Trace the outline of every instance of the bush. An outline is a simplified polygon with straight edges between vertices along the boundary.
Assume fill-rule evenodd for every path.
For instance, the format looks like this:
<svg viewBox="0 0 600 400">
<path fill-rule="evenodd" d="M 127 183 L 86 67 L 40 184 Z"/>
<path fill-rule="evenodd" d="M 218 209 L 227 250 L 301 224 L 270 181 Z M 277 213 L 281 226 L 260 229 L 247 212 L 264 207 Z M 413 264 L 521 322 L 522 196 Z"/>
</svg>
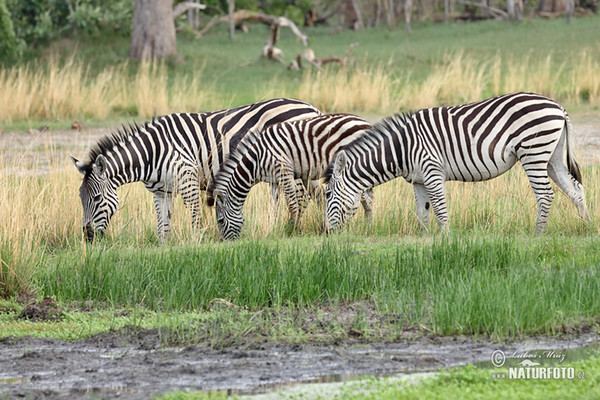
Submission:
<svg viewBox="0 0 600 400">
<path fill-rule="evenodd" d="M 10 13 L 7 8 L 5 0 L 0 0 L 0 59 L 5 60 L 11 60 L 19 57 L 22 52 L 24 45 L 23 41 L 18 39 L 15 34 Z"/>
</svg>

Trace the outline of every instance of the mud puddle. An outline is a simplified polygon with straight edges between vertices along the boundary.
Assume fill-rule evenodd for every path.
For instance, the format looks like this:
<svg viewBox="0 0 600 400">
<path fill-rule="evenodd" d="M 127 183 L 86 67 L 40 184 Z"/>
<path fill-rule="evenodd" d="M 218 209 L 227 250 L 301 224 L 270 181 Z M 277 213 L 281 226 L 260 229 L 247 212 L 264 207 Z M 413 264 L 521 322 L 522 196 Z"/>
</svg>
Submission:
<svg viewBox="0 0 600 400">
<path fill-rule="evenodd" d="M 324 344 L 296 344 L 266 343 L 215 349 L 206 346 L 162 347 L 160 334 L 155 329 L 133 333 L 116 332 L 101 334 L 87 339 L 70 342 L 53 339 L 27 338 L 0 340 L 0 398 L 104 398 L 146 399 L 153 395 L 179 390 L 220 390 L 235 394 L 255 394 L 278 390 L 298 383 L 338 382 L 366 375 L 384 376 L 432 371 L 470 363 L 490 361 L 493 352 L 500 349 L 506 354 L 530 351 L 575 349 L 600 344 L 600 335 L 589 334 L 569 339 L 538 338 L 503 344 L 497 344 L 465 337 L 426 337 L 399 343 L 378 344 L 358 343 Z"/>
</svg>

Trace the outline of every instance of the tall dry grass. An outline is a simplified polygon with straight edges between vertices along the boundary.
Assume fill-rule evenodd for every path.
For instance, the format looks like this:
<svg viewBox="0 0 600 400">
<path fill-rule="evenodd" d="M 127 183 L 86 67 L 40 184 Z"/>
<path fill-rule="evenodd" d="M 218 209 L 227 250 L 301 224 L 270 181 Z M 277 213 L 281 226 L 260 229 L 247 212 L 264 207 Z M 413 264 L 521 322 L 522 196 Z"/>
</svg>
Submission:
<svg viewBox="0 0 600 400">
<path fill-rule="evenodd" d="M 470 57 L 463 51 L 444 54 L 442 59 L 423 80 L 416 80 L 412 71 L 396 74 L 389 64 L 347 71 L 336 69 L 328 69 L 322 72 L 307 71 L 298 87 L 298 97 L 310 102 L 325 111 L 347 111 L 386 114 L 400 110 L 412 110 L 436 106 L 466 103 L 501 94 L 519 91 L 529 91 L 548 96 L 567 105 L 576 105 L 584 101 L 595 107 L 600 106 L 600 56 L 588 50 L 574 55 L 571 62 L 555 66 L 552 53 L 541 59 L 532 56 L 503 58 L 498 54 L 492 60 L 482 60 Z"/>
<path fill-rule="evenodd" d="M 393 111 L 395 105 L 393 90 L 397 85 L 393 76 L 386 66 L 379 66 L 364 68 L 357 68 L 353 70 L 335 69 L 328 69 L 322 72 L 310 70 L 305 73 L 298 89 L 298 98 L 308 101 L 324 112 L 341 111 L 351 112 L 368 111 L 378 111 L 382 113 L 388 113 Z"/>
<path fill-rule="evenodd" d="M 91 74 L 88 67 L 72 57 L 63 62 L 57 57 L 51 57 L 45 67 L 30 65 L 18 66 L 0 70 L 0 122 L 10 123 L 16 120 L 24 120 L 32 118 L 55 119 L 78 117 L 82 116 L 87 117 L 106 118 L 112 112 L 133 114 L 143 118 L 179 111 L 204 111 L 215 107 L 215 92 L 203 77 L 203 68 L 197 68 L 191 76 L 178 74 L 171 76 L 164 62 L 143 62 L 138 65 L 134 76 L 130 76 L 128 62 L 106 68 L 96 75 Z"/>
<path fill-rule="evenodd" d="M 81 177 L 67 157 L 72 149 L 49 146 L 25 156 L 7 152 L 0 152 L 0 222 L 0 294 L 12 294 L 31 289 L 31 277 L 37 269 L 43 266 L 44 258 L 57 251 L 79 249 L 83 261 L 89 251 L 82 234 L 81 219 L 82 211 L 78 193 Z M 501 177 L 484 183 L 447 183 L 447 190 L 452 232 L 471 234 L 478 232 L 500 235 L 530 234 L 534 231 L 537 208 L 534 196 L 522 170 L 517 167 Z M 356 235 L 390 235 L 409 236 L 420 235 L 411 185 L 399 179 L 375 188 L 375 206 L 372 223 L 364 223 L 362 209 L 349 225 L 348 230 Z M 120 206 L 108 228 L 105 243 L 109 246 L 133 247 L 158 245 L 155 213 L 151 196 L 140 183 L 119 187 Z M 243 239 L 279 238 L 290 234 L 292 227 L 288 224 L 286 206 L 283 197 L 274 218 L 270 191 L 265 184 L 261 184 L 252 190 L 244 208 L 246 222 L 243 231 Z M 204 208 L 201 227 L 196 230 L 192 229 L 189 213 L 177 198 L 173 214 L 170 244 L 198 244 L 218 239 L 213 209 Z M 599 233 L 600 226 L 596 218 L 587 226 L 579 219 L 575 208 L 566 196 L 560 194 L 556 197 L 550 217 L 548 230 L 550 234 Z M 585 167 L 583 172 L 588 204 L 593 215 L 600 207 L 600 166 Z M 319 234 L 323 210 L 321 205 L 311 202 L 294 234 Z M 436 224 L 432 221 L 431 230 L 437 231 Z"/>
<path fill-rule="evenodd" d="M 576 105 L 585 102 L 596 108 L 600 103 L 600 55 L 590 49 L 572 55 L 570 62 L 557 65 L 552 54 L 540 59 L 529 55 L 522 57 L 502 57 L 498 55 L 488 60 L 481 60 L 462 51 L 445 54 L 424 78 L 417 79 L 415 71 L 396 72 L 392 62 L 374 66 L 360 66 L 346 71 L 335 67 L 321 71 L 307 70 L 298 83 L 282 81 L 280 78 L 258 84 L 256 97 L 261 99 L 284 95 L 296 97 L 307 101 L 326 112 L 360 112 L 383 115 L 402 110 L 411 110 L 442 105 L 459 104 L 513 91 L 533 91 L 553 98 L 568 105 Z M 57 119 L 81 116 L 105 119 L 111 112 L 132 114 L 144 118 L 171 112 L 207 110 L 229 104 L 235 93 L 219 90 L 206 84 L 202 66 L 190 74 L 171 74 L 164 63 L 151 62 L 138 64 L 134 75 L 130 75 L 128 63 L 108 67 L 96 75 L 91 74 L 88 67 L 72 57 L 61 63 L 58 57 L 51 57 L 46 67 L 27 65 L 0 70 L 0 123 L 33 118 Z"/>
</svg>

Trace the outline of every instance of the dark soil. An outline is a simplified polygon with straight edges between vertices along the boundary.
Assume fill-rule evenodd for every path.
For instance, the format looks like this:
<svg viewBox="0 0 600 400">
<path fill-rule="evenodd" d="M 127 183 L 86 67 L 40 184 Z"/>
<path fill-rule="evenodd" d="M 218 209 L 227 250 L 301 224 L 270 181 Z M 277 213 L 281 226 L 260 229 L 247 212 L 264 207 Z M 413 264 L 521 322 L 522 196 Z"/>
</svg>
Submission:
<svg viewBox="0 0 600 400">
<path fill-rule="evenodd" d="M 600 335 L 588 333 L 573 339 L 538 338 L 502 344 L 465 337 L 425 337 L 394 343 L 360 343 L 351 341 L 321 344 L 289 344 L 253 341 L 249 344 L 217 349 L 202 345 L 182 347 L 163 347 L 164 338 L 158 330 L 138 330 L 127 328 L 122 330 L 99 334 L 90 338 L 71 342 L 47 338 L 11 338 L 0 340 L 0 397 L 57 399 L 62 398 L 144 399 L 156 394 L 179 390 L 222 390 L 231 393 L 260 393 L 293 383 L 330 381 L 336 377 L 350 378 L 362 375 L 384 375 L 430 371 L 470 363 L 489 360 L 493 351 L 499 349 L 508 352 L 541 349 L 558 349 L 577 348 L 600 342 Z"/>
</svg>

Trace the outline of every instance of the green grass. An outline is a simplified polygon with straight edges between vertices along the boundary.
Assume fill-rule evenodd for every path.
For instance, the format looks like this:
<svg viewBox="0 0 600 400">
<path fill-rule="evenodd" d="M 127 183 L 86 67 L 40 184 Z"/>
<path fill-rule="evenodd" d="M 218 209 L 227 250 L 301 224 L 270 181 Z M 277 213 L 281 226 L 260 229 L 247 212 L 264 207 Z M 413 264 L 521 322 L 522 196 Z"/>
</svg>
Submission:
<svg viewBox="0 0 600 400">
<path fill-rule="evenodd" d="M 83 254 L 77 250 L 63 250 L 44 256 L 33 278 L 39 295 L 54 296 L 63 302 L 91 300 L 126 307 L 142 306 L 153 311 L 206 310 L 214 299 L 223 299 L 247 310 L 315 307 L 324 304 L 363 301 L 372 301 L 381 314 L 396 314 L 399 330 L 420 323 L 438 335 L 469 334 L 501 337 L 540 334 L 559 334 L 569 327 L 595 324 L 600 313 L 600 293 L 598 289 L 600 254 L 598 237 L 579 237 L 549 236 L 537 238 L 523 237 L 470 237 L 458 236 L 419 239 L 414 244 L 404 238 L 389 237 L 376 240 L 354 236 L 308 237 L 279 240 L 245 241 L 228 244 L 208 244 L 196 247 L 144 248 L 113 247 L 108 243 L 96 245 Z"/>
<path fill-rule="evenodd" d="M 560 364 L 561 367 L 572 367 L 575 372 L 575 379 L 523 380 L 493 378 L 491 374 L 504 373 L 508 376 L 507 368 L 493 369 L 483 369 L 472 366 L 461 367 L 442 371 L 433 376 L 376 378 L 368 377 L 339 384 L 327 385 L 309 385 L 290 389 L 268 395 L 258 397 L 264 399 L 299 400 L 320 400 L 325 399 L 348 400 L 360 399 L 371 400 L 438 400 L 453 399 L 476 400 L 494 399 L 505 400 L 519 399 L 530 400 L 597 399 L 600 395 L 600 358 L 597 353 L 586 359 Z M 161 400 L 182 399 L 218 399 L 225 398 L 225 392 L 200 392 L 188 391 L 169 393 L 156 398 Z M 250 396 L 234 396 L 235 399 L 250 399 Z M 584 379 L 577 378 L 577 372 L 583 372 Z"/>
<path fill-rule="evenodd" d="M 572 380 L 520 380 L 498 379 L 492 378 L 491 374 L 501 372 L 508 373 L 506 369 L 491 370 L 487 369 L 480 369 L 470 366 L 443 372 L 432 378 L 415 385 L 395 382 L 384 379 L 371 381 L 367 381 L 363 392 L 356 393 L 356 388 L 350 391 L 343 392 L 338 398 L 343 399 L 376 399 L 380 400 L 393 399 L 451 399 L 456 398 L 465 399 L 523 399 L 527 400 L 542 399 L 594 399 L 600 397 L 600 357 L 596 356 L 585 360 L 574 362 L 568 365 L 576 370 L 585 372 L 585 378 Z"/>
</svg>

